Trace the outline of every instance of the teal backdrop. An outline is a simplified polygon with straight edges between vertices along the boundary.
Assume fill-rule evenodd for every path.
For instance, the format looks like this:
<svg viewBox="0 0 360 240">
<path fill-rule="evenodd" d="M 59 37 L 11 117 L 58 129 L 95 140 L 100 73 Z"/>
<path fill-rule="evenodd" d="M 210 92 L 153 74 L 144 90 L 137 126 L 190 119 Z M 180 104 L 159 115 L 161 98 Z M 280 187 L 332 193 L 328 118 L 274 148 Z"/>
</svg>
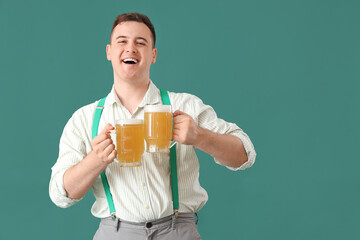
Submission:
<svg viewBox="0 0 360 240">
<path fill-rule="evenodd" d="M 200 183 L 208 191 L 209 201 L 200 212 L 199 230 L 204 240 L 231 239 L 327 239 L 360 239 L 359 221 L 360 211 L 359 169 L 360 163 L 356 148 L 359 144 L 360 8 L 360 1 L 283 0 L 161 1 L 140 0 L 136 1 L 80 1 L 0 0 L 0 48 L 1 110 L 0 239 L 92 239 L 99 222 L 89 211 L 94 200 L 91 190 L 82 201 L 67 209 L 58 208 L 50 200 L 48 190 L 51 168 L 57 160 L 59 139 L 67 121 L 75 110 L 104 96 L 110 91 L 113 81 L 111 64 L 106 59 L 105 51 L 113 21 L 119 13 L 136 11 L 148 15 L 156 27 L 158 58 L 151 70 L 151 78 L 157 86 L 171 91 L 192 93 L 214 108 L 220 117 L 241 127 L 251 138 L 258 154 L 253 167 L 244 171 L 233 172 L 215 163 L 209 155 L 199 152 L 200 164 Z"/>
</svg>

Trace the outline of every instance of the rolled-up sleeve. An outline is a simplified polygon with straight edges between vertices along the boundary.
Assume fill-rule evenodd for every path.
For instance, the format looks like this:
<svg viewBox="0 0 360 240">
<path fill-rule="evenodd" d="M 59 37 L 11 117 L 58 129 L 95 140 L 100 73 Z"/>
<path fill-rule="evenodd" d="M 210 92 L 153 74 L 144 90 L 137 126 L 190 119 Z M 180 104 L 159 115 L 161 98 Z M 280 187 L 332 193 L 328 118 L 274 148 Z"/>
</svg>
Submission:
<svg viewBox="0 0 360 240">
<path fill-rule="evenodd" d="M 49 186 L 49 194 L 52 201 L 58 206 L 64 208 L 69 207 L 73 205 L 82 199 L 74 199 L 68 198 L 64 185 L 63 177 L 65 172 L 70 168 L 80 162 L 86 155 L 86 148 L 84 140 L 86 138 L 86 134 L 80 129 L 83 129 L 82 122 L 76 111 L 70 120 L 69 120 L 64 129 L 62 135 L 60 139 L 59 150 L 59 155 L 56 163 L 52 168 L 52 172 L 50 181 Z"/>
<path fill-rule="evenodd" d="M 248 161 L 244 163 L 239 167 L 236 168 L 232 167 L 224 166 L 229 169 L 235 171 L 239 170 L 243 170 L 252 166 L 255 162 L 256 154 L 254 147 L 248 135 L 240 128 L 236 124 L 224 121 L 223 119 L 217 117 L 216 113 L 212 107 L 203 103 L 202 100 L 194 96 L 192 103 L 194 110 L 195 115 L 193 117 L 200 127 L 207 129 L 220 134 L 229 134 L 238 137 L 242 142 L 248 158 Z M 216 163 L 222 165 L 215 159 L 214 159 Z"/>
</svg>

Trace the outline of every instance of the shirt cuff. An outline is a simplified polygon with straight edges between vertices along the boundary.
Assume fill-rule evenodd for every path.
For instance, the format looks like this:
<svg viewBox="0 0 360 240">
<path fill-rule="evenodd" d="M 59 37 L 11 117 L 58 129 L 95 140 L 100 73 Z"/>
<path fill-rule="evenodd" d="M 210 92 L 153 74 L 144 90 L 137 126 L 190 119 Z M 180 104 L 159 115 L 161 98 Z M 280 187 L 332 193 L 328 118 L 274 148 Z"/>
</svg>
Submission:
<svg viewBox="0 0 360 240">
<path fill-rule="evenodd" d="M 246 153 L 248 158 L 248 160 L 240 166 L 238 167 L 231 167 L 221 164 L 218 160 L 214 159 L 217 164 L 222 165 L 229 169 L 233 171 L 244 170 L 251 167 L 254 163 L 255 162 L 256 154 L 254 147 L 249 138 L 246 134 L 236 132 L 230 134 L 233 135 L 239 138 L 242 142 Z"/>
<path fill-rule="evenodd" d="M 58 206 L 62 208 L 66 208 L 71 206 L 80 201 L 83 198 L 77 199 L 68 198 L 67 195 L 64 185 L 63 177 L 67 169 L 65 169 L 58 171 L 51 179 L 49 192 L 51 200 Z"/>
</svg>

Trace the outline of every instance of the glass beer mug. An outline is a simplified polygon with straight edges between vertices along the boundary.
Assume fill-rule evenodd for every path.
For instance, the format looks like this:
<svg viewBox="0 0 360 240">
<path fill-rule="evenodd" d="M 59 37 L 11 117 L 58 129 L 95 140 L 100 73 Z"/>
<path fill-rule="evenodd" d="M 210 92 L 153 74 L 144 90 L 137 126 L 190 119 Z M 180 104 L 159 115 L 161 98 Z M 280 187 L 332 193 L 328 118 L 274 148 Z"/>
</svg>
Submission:
<svg viewBox="0 0 360 240">
<path fill-rule="evenodd" d="M 116 120 L 115 129 L 111 133 L 116 135 L 116 139 L 115 144 L 117 152 L 117 156 L 116 158 L 120 164 L 121 167 L 135 167 L 141 165 L 141 158 L 144 151 L 144 127 L 143 120 L 139 119 L 122 119 L 117 121 Z"/>
<path fill-rule="evenodd" d="M 165 153 L 169 152 L 171 147 L 177 142 L 171 141 L 172 137 L 172 113 L 170 105 L 146 105 L 144 111 L 144 123 L 145 133 L 146 151 L 150 153 Z"/>
</svg>

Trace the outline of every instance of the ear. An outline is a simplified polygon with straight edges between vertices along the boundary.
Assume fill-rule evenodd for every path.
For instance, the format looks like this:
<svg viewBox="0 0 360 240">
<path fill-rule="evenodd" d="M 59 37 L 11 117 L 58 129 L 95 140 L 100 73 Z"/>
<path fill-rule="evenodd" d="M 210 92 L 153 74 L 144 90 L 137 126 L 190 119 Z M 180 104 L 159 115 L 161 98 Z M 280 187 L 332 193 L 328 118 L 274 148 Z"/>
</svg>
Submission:
<svg viewBox="0 0 360 240">
<path fill-rule="evenodd" d="M 110 44 L 107 44 L 106 47 L 106 52 L 107 58 L 110 62 L 111 61 L 110 46 Z"/>
<path fill-rule="evenodd" d="M 152 51 L 153 51 L 152 65 L 153 64 L 156 62 L 157 53 L 157 49 L 155 48 L 154 47 Z"/>
</svg>

